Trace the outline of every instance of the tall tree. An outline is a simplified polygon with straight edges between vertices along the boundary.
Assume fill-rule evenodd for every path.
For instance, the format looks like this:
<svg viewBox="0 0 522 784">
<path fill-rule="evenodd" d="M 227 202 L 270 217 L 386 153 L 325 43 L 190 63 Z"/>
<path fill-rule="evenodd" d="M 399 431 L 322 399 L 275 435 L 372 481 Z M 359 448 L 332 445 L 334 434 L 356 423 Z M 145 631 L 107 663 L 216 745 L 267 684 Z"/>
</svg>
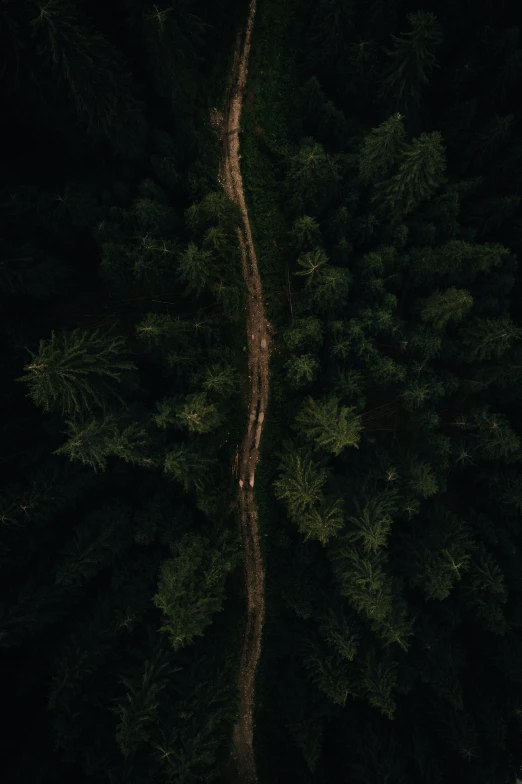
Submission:
<svg viewBox="0 0 522 784">
<path fill-rule="evenodd" d="M 385 50 L 390 60 L 382 76 L 382 94 L 391 97 L 396 103 L 398 108 L 405 111 L 409 104 L 418 105 L 423 89 L 428 82 L 428 75 L 434 68 L 438 67 L 434 51 L 442 41 L 442 29 L 433 12 L 419 11 L 406 15 L 411 28 L 399 36 L 392 35 L 394 48 Z"/>
<path fill-rule="evenodd" d="M 390 178 L 377 186 L 377 194 L 372 198 L 388 211 L 392 218 L 397 219 L 410 213 L 434 194 L 444 181 L 446 168 L 445 149 L 440 132 L 436 131 L 429 133 L 423 133 L 418 139 L 414 139 L 411 146 L 402 153 L 397 173 Z"/>
<path fill-rule="evenodd" d="M 90 331 L 76 329 L 71 332 L 52 332 L 50 340 L 41 340 L 37 353 L 30 350 L 31 362 L 25 367 L 26 373 L 18 380 L 28 384 L 29 396 L 35 404 L 45 411 L 57 410 L 65 415 L 78 414 L 84 411 L 90 411 L 95 407 L 104 408 L 111 396 L 123 403 L 116 386 L 123 380 L 124 371 L 136 370 L 135 364 L 128 359 L 124 338 L 111 336 L 98 330 Z"/>
</svg>

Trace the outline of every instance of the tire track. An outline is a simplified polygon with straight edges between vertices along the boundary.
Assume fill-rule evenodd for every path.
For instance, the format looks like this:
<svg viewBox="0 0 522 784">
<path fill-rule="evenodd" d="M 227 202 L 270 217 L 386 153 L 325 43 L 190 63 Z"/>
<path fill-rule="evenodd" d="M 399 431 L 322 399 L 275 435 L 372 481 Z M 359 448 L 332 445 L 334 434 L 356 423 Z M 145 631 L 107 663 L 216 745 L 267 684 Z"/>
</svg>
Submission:
<svg viewBox="0 0 522 784">
<path fill-rule="evenodd" d="M 235 777 L 244 784 L 253 784 L 257 779 L 253 742 L 256 671 L 260 656 L 265 607 L 264 594 L 264 573 L 258 531 L 258 519 L 254 493 L 255 473 L 269 392 L 269 337 L 265 315 L 262 288 L 245 198 L 240 166 L 239 139 L 240 122 L 257 0 L 251 0 L 244 36 L 239 35 L 236 44 L 228 93 L 222 124 L 222 152 L 220 166 L 220 181 L 231 199 L 238 203 L 243 224 L 237 229 L 248 302 L 247 319 L 249 390 L 248 423 L 239 459 L 239 514 L 247 597 L 246 623 L 238 677 L 238 717 L 233 732 L 231 760 Z"/>
</svg>

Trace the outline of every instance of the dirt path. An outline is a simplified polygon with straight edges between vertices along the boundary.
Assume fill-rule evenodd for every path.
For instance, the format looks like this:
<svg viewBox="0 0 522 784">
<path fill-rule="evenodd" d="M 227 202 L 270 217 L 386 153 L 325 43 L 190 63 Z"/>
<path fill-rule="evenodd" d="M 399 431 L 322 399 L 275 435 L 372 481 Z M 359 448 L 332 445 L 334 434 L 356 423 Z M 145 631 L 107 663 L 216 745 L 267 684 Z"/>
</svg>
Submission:
<svg viewBox="0 0 522 784">
<path fill-rule="evenodd" d="M 257 0 L 251 0 L 246 30 L 237 39 L 226 107 L 221 121 L 222 155 L 220 167 L 220 181 L 228 194 L 240 207 L 243 225 L 237 229 L 241 252 L 243 272 L 248 296 L 247 330 L 248 340 L 248 367 L 251 384 L 249 395 L 249 421 L 239 457 L 239 502 L 241 535 L 247 594 L 247 617 L 238 679 L 239 699 L 238 719 L 234 728 L 231 760 L 237 780 L 245 784 L 257 781 L 253 744 L 253 721 L 256 672 L 260 654 L 265 607 L 264 600 L 264 574 L 258 532 L 258 520 L 254 494 L 255 473 L 269 392 L 269 337 L 264 309 L 262 289 L 246 204 L 240 167 L 239 142 L 240 121 Z"/>
</svg>

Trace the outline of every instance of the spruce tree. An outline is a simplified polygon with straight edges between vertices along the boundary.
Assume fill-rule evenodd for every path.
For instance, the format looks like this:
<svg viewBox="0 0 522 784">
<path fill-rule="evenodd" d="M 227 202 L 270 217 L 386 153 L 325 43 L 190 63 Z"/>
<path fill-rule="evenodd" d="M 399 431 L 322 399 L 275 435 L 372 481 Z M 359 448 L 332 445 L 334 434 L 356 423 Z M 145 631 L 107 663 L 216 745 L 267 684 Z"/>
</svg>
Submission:
<svg viewBox="0 0 522 784">
<path fill-rule="evenodd" d="M 296 451 L 288 449 L 282 462 L 280 468 L 283 472 L 279 479 L 274 482 L 275 493 L 278 498 L 286 502 L 290 516 L 296 520 L 300 518 L 306 510 L 312 508 L 323 500 L 323 494 L 322 489 L 326 481 L 328 474 L 327 470 L 319 464 L 314 462 L 309 454 L 300 450 Z"/>
<path fill-rule="evenodd" d="M 365 138 L 359 159 L 359 176 L 362 182 L 369 184 L 377 183 L 390 174 L 390 172 L 407 148 L 406 139 L 406 133 L 403 120 L 403 115 L 396 113 L 376 128 L 372 129 L 369 135 Z"/>
<path fill-rule="evenodd" d="M 422 133 L 419 138 L 413 140 L 412 145 L 402 154 L 397 173 L 388 180 L 379 184 L 373 200 L 378 202 L 390 215 L 393 219 L 397 219 L 410 213 L 435 193 L 439 186 L 444 182 L 446 165 L 445 150 L 440 132 Z"/>
<path fill-rule="evenodd" d="M 442 292 L 438 291 L 433 294 L 426 300 L 426 304 L 421 313 L 421 317 L 423 321 L 431 322 L 436 329 L 441 329 L 451 320 L 458 322 L 462 320 L 466 314 L 470 311 L 473 305 L 473 298 L 467 290 L 452 287 Z"/>
<path fill-rule="evenodd" d="M 362 426 L 360 418 L 351 407 L 339 406 L 339 401 L 334 395 L 330 396 L 318 401 L 310 397 L 305 400 L 295 419 L 294 429 L 303 434 L 306 439 L 315 443 L 317 447 L 337 455 L 347 446 L 358 448 Z"/>
<path fill-rule="evenodd" d="M 76 329 L 71 332 L 52 332 L 50 340 L 41 339 L 37 353 L 27 349 L 31 356 L 31 363 L 25 366 L 26 373 L 17 380 L 27 383 L 31 400 L 45 411 L 57 410 L 65 415 L 78 414 L 105 407 L 110 396 L 124 402 L 115 387 L 124 379 L 124 372 L 136 369 L 135 364 L 126 358 L 125 338 L 112 336 L 99 330 L 91 331 Z"/>
<path fill-rule="evenodd" d="M 397 105 L 405 109 L 410 104 L 417 105 L 421 99 L 423 89 L 428 83 L 428 75 L 433 69 L 439 67 L 433 50 L 442 43 L 442 29 L 433 13 L 425 11 L 419 11 L 406 15 L 411 28 L 399 36 L 392 35 L 395 48 L 386 50 L 389 59 L 389 63 L 383 73 L 381 94 L 392 97 Z"/>
<path fill-rule="evenodd" d="M 163 611 L 163 624 L 160 631 L 166 632 L 175 650 L 192 643 L 195 637 L 202 635 L 206 626 L 212 622 L 212 615 L 222 610 L 225 593 L 224 588 L 227 573 L 230 567 L 225 554 L 213 548 L 207 538 L 193 534 L 186 534 L 173 548 L 173 557 L 164 562 L 160 570 L 157 593 L 153 598 L 154 605 Z"/>
<path fill-rule="evenodd" d="M 54 70 L 59 80 L 65 84 L 78 116 L 91 134 L 107 136 L 118 152 L 125 154 L 134 154 L 143 144 L 146 129 L 142 105 L 134 98 L 131 77 L 122 55 L 109 42 L 101 32 L 94 30 L 79 8 L 73 3 L 62 0 L 50 0 L 39 7 L 39 11 L 30 24 L 37 43 L 38 51 L 45 63 Z"/>
</svg>

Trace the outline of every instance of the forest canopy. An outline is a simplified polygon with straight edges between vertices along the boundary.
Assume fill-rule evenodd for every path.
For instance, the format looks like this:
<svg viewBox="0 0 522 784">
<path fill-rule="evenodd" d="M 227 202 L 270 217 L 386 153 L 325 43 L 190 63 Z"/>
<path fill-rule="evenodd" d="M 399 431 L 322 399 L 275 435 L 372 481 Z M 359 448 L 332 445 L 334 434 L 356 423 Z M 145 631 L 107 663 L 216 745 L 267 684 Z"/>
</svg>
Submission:
<svg viewBox="0 0 522 784">
<path fill-rule="evenodd" d="M 262 0 L 257 8 L 239 136 L 242 174 L 270 336 L 269 395 L 254 489 L 267 607 L 256 682 L 254 749 L 260 783 L 514 784 L 522 775 L 522 314 L 520 310 L 522 235 L 521 37 L 518 13 L 506 3 L 442 2 L 421 8 L 401 0 Z M 237 682 L 247 621 L 244 555 L 239 523 L 238 467 L 248 422 L 251 384 L 249 301 L 241 242 L 244 213 L 222 185 L 223 137 L 215 120 L 227 107 L 234 48 L 247 19 L 248 2 L 116 0 L 110 5 L 82 0 L 5 0 L 0 11 L 3 150 L 2 154 L 0 290 L 2 387 L 0 521 L 0 643 L 7 723 L 1 774 L 5 782 L 231 782 L 230 747 L 239 709 Z"/>
</svg>

